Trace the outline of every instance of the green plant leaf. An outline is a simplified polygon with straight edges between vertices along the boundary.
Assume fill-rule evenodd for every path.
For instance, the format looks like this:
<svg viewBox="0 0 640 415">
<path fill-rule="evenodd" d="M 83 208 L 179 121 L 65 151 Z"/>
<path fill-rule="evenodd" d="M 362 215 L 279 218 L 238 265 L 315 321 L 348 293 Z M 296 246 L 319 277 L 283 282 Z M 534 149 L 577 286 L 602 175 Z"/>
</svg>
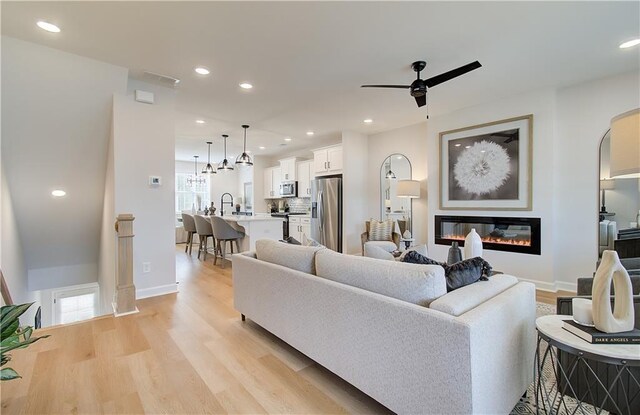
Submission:
<svg viewBox="0 0 640 415">
<path fill-rule="evenodd" d="M 5 338 L 4 337 L 0 343 L 0 347 L 6 347 L 11 345 L 14 344 L 20 343 L 21 338 L 19 334 L 15 334 L 13 335 Z"/>
<path fill-rule="evenodd" d="M 0 361 L 0 366 L 2 366 L 4 365 L 11 360 L 11 356 L 9 355 L 2 355 Z"/>
<path fill-rule="evenodd" d="M 18 378 L 21 378 L 16 371 L 11 368 L 4 368 L 0 370 L 0 380 L 4 381 L 6 380 L 10 380 Z"/>
<path fill-rule="evenodd" d="M 10 337 L 15 334 L 16 334 L 16 332 L 19 328 L 19 321 L 17 318 L 15 321 L 0 333 L 0 339 L 3 340 L 8 337 Z"/>
<path fill-rule="evenodd" d="M 5 329 L 6 329 L 16 321 L 33 303 L 27 303 L 19 305 L 5 306 L 6 307 L 13 307 L 5 313 L 3 309 L 3 311 L 0 323 L 0 332 L 4 333 Z"/>
<path fill-rule="evenodd" d="M 9 351 L 19 348 L 25 347 L 43 338 L 50 337 L 48 336 L 49 335 L 45 336 L 34 338 L 24 341 L 5 347 L 0 348 L 0 353 L 4 354 Z"/>
</svg>

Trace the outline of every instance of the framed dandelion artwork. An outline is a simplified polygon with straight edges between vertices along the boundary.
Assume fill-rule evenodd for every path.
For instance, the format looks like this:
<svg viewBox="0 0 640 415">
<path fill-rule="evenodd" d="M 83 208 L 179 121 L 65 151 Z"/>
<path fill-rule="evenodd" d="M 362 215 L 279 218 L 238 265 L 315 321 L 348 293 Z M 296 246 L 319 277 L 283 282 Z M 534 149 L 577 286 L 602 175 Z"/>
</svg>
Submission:
<svg viewBox="0 0 640 415">
<path fill-rule="evenodd" d="M 532 210 L 532 180 L 531 176 L 532 158 L 532 138 L 533 114 L 454 130 L 440 133 L 440 209 L 477 210 Z"/>
</svg>

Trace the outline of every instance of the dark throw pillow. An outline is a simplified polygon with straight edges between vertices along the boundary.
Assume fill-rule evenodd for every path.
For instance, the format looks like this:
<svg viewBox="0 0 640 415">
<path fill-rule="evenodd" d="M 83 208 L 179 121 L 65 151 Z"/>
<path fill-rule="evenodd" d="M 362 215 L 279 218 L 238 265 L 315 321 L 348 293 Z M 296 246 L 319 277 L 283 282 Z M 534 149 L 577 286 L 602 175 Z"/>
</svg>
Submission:
<svg viewBox="0 0 640 415">
<path fill-rule="evenodd" d="M 414 251 L 410 251 L 405 255 L 403 262 L 419 264 L 434 265 L 439 265 L 444 268 L 447 287 L 447 292 L 449 292 L 481 280 L 487 280 L 491 276 L 492 268 L 490 264 L 480 257 L 476 257 L 458 262 L 451 265 L 433 260 Z"/>
</svg>

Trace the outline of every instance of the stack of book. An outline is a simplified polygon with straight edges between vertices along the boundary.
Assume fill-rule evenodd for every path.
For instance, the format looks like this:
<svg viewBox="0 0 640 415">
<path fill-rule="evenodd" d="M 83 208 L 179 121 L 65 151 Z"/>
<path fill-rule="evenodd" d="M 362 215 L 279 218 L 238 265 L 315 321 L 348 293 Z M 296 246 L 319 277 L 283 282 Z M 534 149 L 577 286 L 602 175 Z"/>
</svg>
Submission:
<svg viewBox="0 0 640 415">
<path fill-rule="evenodd" d="M 618 333 L 608 333 L 602 332 L 593 327 L 585 326 L 578 323 L 571 319 L 563 320 L 563 328 L 566 330 L 592 344 L 635 344 L 640 345 L 640 330 L 636 329 L 630 331 Z"/>
</svg>

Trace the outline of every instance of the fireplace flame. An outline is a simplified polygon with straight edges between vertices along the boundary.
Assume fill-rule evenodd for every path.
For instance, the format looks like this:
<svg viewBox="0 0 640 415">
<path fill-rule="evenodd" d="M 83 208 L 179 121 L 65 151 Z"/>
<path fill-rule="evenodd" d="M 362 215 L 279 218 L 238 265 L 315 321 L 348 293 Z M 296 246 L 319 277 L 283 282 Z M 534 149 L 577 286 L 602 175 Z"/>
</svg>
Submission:
<svg viewBox="0 0 640 415">
<path fill-rule="evenodd" d="M 490 236 L 481 237 L 482 242 L 491 243 L 510 245 L 527 246 L 531 246 L 531 240 L 525 239 L 515 239 L 498 237 Z M 465 241 L 465 235 L 455 235 L 451 234 L 443 236 L 443 239 L 446 239 L 460 241 Z"/>
</svg>

